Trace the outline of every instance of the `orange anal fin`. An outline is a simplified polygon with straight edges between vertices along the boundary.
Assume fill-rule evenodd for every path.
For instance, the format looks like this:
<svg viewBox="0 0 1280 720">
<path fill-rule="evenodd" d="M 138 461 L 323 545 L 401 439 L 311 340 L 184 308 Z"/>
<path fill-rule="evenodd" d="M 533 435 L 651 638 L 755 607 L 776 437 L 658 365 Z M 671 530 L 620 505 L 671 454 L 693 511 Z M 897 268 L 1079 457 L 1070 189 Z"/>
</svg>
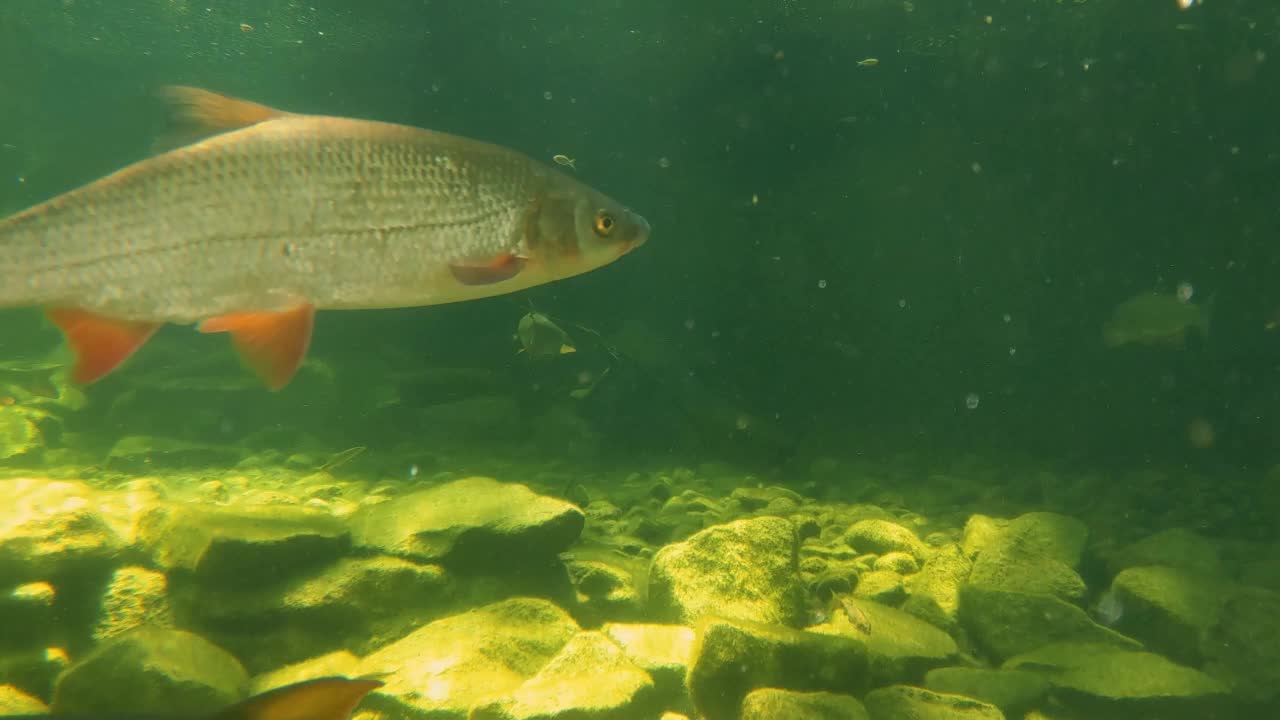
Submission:
<svg viewBox="0 0 1280 720">
<path fill-rule="evenodd" d="M 226 332 L 231 334 L 233 343 L 244 362 L 273 391 L 285 386 L 293 378 L 307 351 L 313 330 L 315 307 L 309 304 L 282 311 L 233 313 L 208 319 L 199 325 L 199 331 L 206 333 Z"/>
<path fill-rule="evenodd" d="M 314 679 L 277 688 L 246 699 L 215 714 L 210 720 L 347 720 L 366 694 L 383 685 L 381 681 L 374 679 L 352 679 L 334 676 Z"/>
<path fill-rule="evenodd" d="M 161 97 L 170 103 L 173 108 L 176 119 L 198 130 L 202 130 L 206 133 L 214 133 L 246 127 L 288 114 L 271 107 L 219 94 L 199 88 L 182 86 L 168 86 L 161 89 Z"/>
<path fill-rule="evenodd" d="M 450 266 L 451 275 L 459 282 L 466 285 L 481 285 L 492 284 L 507 280 L 517 275 L 523 268 L 526 262 L 524 258 L 510 253 L 504 253 L 489 263 L 481 265 L 474 265 L 456 264 Z"/>
<path fill-rule="evenodd" d="M 54 307 L 47 309 L 46 316 L 62 331 L 76 358 L 71 378 L 76 382 L 85 384 L 95 382 L 115 369 L 147 342 L 162 323 L 121 320 L 101 316 L 82 309 Z"/>
</svg>

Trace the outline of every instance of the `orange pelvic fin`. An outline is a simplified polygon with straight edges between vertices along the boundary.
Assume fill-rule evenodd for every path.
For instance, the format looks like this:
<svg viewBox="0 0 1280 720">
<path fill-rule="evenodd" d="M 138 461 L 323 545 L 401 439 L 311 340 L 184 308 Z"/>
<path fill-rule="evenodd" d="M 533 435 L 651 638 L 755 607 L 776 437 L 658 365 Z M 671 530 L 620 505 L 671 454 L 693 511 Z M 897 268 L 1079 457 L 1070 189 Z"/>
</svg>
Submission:
<svg viewBox="0 0 1280 720">
<path fill-rule="evenodd" d="M 507 280 L 517 275 L 523 269 L 526 259 L 511 253 L 505 253 L 487 263 L 475 265 L 461 264 L 450 265 L 450 271 L 454 278 L 459 282 L 466 285 L 481 285 L 492 284 Z"/>
<path fill-rule="evenodd" d="M 162 323 L 122 320 L 101 316 L 82 309 L 54 307 L 46 309 L 46 315 L 63 333 L 76 358 L 71 377 L 76 382 L 85 384 L 95 382 L 115 369 L 150 339 Z"/>
<path fill-rule="evenodd" d="M 183 86 L 166 86 L 160 91 L 161 97 L 171 104 L 176 119 L 193 130 L 211 134 L 242 128 L 289 114 L 271 107 L 219 94 L 199 88 Z"/>
<path fill-rule="evenodd" d="M 376 679 L 352 679 L 334 676 L 314 679 L 281 687 L 256 695 L 216 713 L 209 720 L 347 720 L 365 695 L 384 684 Z"/>
<path fill-rule="evenodd" d="M 233 313 L 208 319 L 198 325 L 201 333 L 227 332 L 231 334 L 233 343 L 245 363 L 272 390 L 279 390 L 291 380 L 306 354 L 312 334 L 315 310 L 314 306 L 307 304 L 283 311 Z"/>
</svg>

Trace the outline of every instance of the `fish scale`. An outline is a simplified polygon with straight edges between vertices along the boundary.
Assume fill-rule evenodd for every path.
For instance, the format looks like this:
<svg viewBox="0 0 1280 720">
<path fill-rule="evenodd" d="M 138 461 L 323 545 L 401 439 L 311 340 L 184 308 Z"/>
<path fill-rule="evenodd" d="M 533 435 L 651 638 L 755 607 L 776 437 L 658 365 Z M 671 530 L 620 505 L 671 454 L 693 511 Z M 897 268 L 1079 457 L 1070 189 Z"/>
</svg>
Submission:
<svg viewBox="0 0 1280 720">
<path fill-rule="evenodd" d="M 272 309 L 283 294 L 298 294 L 319 307 L 396 305 L 401 299 L 396 278 L 411 282 L 456 260 L 496 255 L 517 245 L 518 219 L 542 178 L 509 162 L 479 176 L 450 169 L 459 163 L 433 146 L 431 134 L 386 143 L 350 137 L 353 132 L 378 132 L 378 126 L 304 117 L 282 119 L 213 138 L 171 155 L 161 166 L 144 173 L 129 169 L 104 181 L 116 187 L 74 191 L 55 206 L 36 212 L 15 239 L 0 226 L 0 242 L 7 248 L 38 247 L 34 236 L 48 238 L 47 247 L 18 260 L 29 291 L 18 297 L 27 302 L 72 302 L 123 317 L 189 322 L 233 310 Z M 123 297 L 114 287 L 127 282 L 138 291 Z"/>
<path fill-rule="evenodd" d="M 188 323 L 234 315 L 233 323 L 215 323 L 235 335 L 242 323 L 302 323 L 291 311 L 306 307 L 307 340 L 311 310 L 408 307 L 461 301 L 505 293 L 579 274 L 611 262 L 648 239 L 648 223 L 640 216 L 580 182 L 512 150 L 443 133 L 375 121 L 293 114 L 193 89 L 179 89 L 177 96 L 195 114 L 205 113 L 222 132 L 133 165 L 0 222 L 0 306 L 41 305 L 74 310 L 78 328 L 109 331 L 107 344 L 126 344 L 164 322 Z M 273 344 L 268 333 L 256 332 L 252 345 L 260 350 Z M 84 346 L 64 327 L 78 353 Z"/>
</svg>

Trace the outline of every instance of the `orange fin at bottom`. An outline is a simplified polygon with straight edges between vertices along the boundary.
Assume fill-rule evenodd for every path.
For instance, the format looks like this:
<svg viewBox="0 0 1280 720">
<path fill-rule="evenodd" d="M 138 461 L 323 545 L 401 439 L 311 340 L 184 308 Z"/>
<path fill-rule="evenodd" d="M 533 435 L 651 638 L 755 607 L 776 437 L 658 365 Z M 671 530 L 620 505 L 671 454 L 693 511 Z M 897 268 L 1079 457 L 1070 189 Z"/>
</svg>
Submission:
<svg viewBox="0 0 1280 720">
<path fill-rule="evenodd" d="M 199 325 L 200 332 L 207 333 L 226 332 L 231 334 L 233 343 L 244 362 L 272 390 L 278 390 L 288 384 L 301 364 L 309 346 L 314 322 L 315 307 L 309 304 L 282 311 L 268 312 L 264 311 L 233 313 L 208 319 Z"/>
<path fill-rule="evenodd" d="M 53 307 L 46 310 L 47 317 L 64 335 L 76 358 L 71 377 L 74 382 L 86 384 L 97 381 L 118 367 L 150 339 L 162 323 L 113 319 L 76 308 Z"/>
<path fill-rule="evenodd" d="M 351 679 L 335 676 L 318 678 L 277 688 L 249 698 L 212 716 L 211 720 L 347 720 L 365 695 L 384 684 L 376 679 Z"/>
</svg>

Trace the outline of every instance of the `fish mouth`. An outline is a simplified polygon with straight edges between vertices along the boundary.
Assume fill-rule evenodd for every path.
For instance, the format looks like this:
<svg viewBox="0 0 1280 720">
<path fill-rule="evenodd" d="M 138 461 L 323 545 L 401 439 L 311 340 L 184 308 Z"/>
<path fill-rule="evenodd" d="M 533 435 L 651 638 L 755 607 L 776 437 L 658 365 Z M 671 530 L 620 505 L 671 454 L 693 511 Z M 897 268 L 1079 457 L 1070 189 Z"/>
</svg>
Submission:
<svg viewBox="0 0 1280 720">
<path fill-rule="evenodd" d="M 645 218 L 637 214 L 632 213 L 636 226 L 636 231 L 633 238 L 626 244 L 626 251 L 628 252 L 645 244 L 649 237 L 651 230 L 651 225 Z"/>
</svg>

